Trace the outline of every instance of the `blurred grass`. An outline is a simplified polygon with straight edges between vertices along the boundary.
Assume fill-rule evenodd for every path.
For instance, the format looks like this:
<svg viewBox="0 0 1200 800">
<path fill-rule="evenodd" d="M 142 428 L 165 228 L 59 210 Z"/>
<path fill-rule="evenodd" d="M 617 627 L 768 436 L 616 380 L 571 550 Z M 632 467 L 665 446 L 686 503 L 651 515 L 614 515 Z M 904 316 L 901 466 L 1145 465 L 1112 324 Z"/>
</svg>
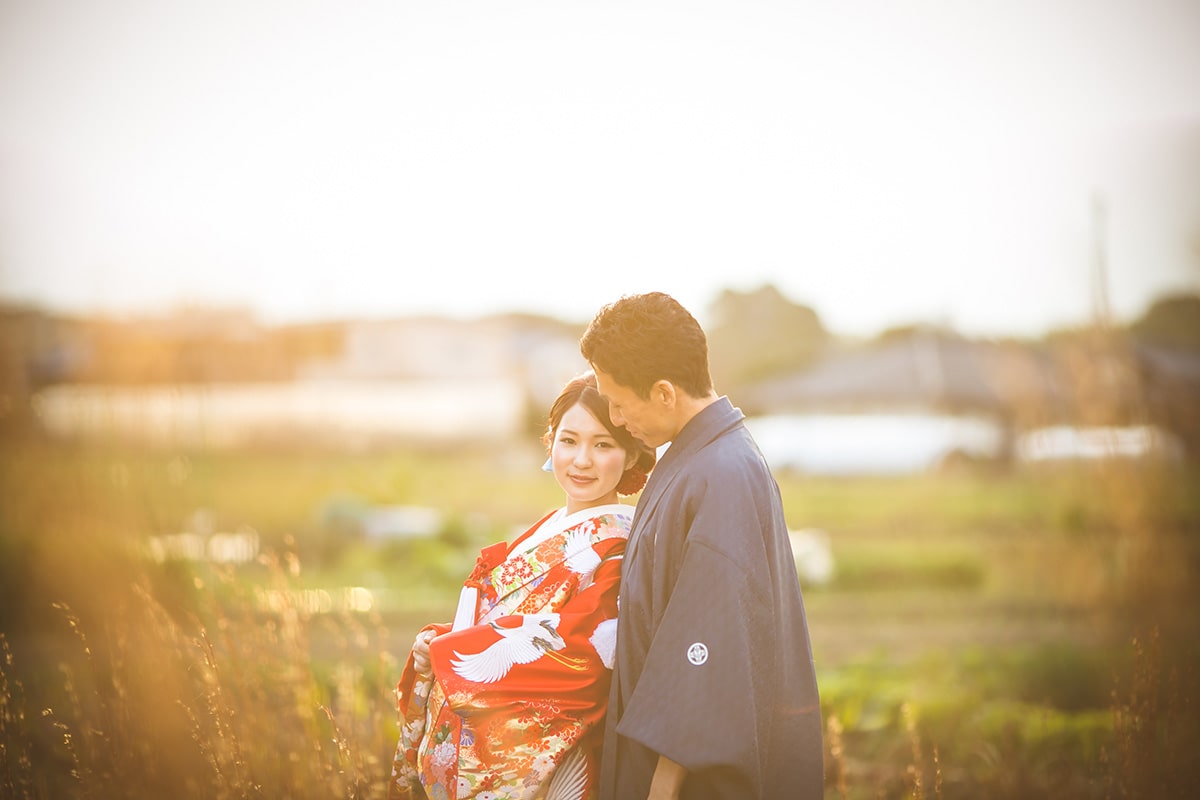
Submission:
<svg viewBox="0 0 1200 800">
<path fill-rule="evenodd" d="M 5 797 L 380 797 L 396 736 L 391 691 L 417 626 L 451 616 L 459 582 L 483 543 L 506 538 L 561 501 L 537 447 L 338 453 L 296 449 L 234 453 L 172 452 L 15 440 L 0 447 L 0 681 L 1 786 Z M 1165 797 L 1196 778 L 1196 607 L 1200 552 L 1200 497 L 1194 472 L 1097 464 L 1089 468 L 844 479 L 779 475 L 790 526 L 827 531 L 837 566 L 831 583 L 804 587 L 827 722 L 829 797 Z M 200 509 L 218 530 L 253 529 L 265 553 L 256 563 L 233 567 L 143 558 L 147 538 L 179 532 Z M 444 511 L 446 523 L 433 537 L 373 542 L 329 513 L 346 505 L 424 505 Z M 347 586 L 368 588 L 377 604 L 366 613 L 335 607 Z M 334 602 L 327 614 L 312 606 L 314 596 Z"/>
</svg>

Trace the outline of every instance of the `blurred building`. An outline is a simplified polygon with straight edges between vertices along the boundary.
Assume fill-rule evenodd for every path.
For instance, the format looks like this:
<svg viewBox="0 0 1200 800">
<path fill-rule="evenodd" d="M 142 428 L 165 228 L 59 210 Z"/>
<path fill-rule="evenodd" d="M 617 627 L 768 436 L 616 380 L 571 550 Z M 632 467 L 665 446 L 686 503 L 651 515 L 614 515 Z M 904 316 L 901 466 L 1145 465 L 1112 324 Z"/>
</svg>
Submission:
<svg viewBox="0 0 1200 800">
<path fill-rule="evenodd" d="M 222 317 L 189 315 L 186 320 L 97 324 L 87 331 L 88 357 L 70 371 L 30 392 L 29 404 L 41 426 L 54 436 L 103 437 L 195 447 L 228 447 L 299 442 L 354 449 L 403 441 L 446 442 L 506 439 L 535 429 L 564 382 L 586 366 L 578 352 L 578 330 L 554 321 L 516 315 L 470 320 L 423 318 L 335 323 L 274 329 L 258 326 L 238 316 L 232 325 Z M 12 357 L 14 374 L 26 375 L 40 352 L 35 348 Z"/>
<path fill-rule="evenodd" d="M 1200 408 L 1200 355 L 1189 352 L 1164 353 L 1107 341 L 1061 344 L 975 341 L 945 331 L 918 329 L 828 356 L 809 369 L 763 381 L 748 389 L 739 400 L 771 465 L 817 473 L 910 473 L 968 461 L 1004 462 L 1050 452 L 1050 443 L 1120 441 L 1125 445 L 1104 450 L 1112 457 L 1182 454 L 1184 448 L 1170 444 L 1196 418 L 1182 410 Z M 1061 446 L 1058 458 L 1087 458 L 1096 448 Z"/>
</svg>

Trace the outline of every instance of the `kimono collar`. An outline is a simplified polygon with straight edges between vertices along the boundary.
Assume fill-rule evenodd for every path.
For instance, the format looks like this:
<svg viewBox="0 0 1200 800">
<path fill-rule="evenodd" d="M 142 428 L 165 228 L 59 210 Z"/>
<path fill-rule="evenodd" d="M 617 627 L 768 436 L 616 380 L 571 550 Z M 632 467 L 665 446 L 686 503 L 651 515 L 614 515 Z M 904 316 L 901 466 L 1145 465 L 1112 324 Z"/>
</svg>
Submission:
<svg viewBox="0 0 1200 800">
<path fill-rule="evenodd" d="M 633 516 L 634 507 L 624 504 L 608 504 L 583 510 L 555 519 L 557 512 L 551 512 L 511 546 L 501 542 L 483 550 L 472 573 L 464 585 L 473 586 L 486 592 L 489 586 L 499 600 L 558 564 L 571 559 L 609 536 L 625 535 L 618 529 L 601 527 L 609 519 L 622 517 L 628 519 Z M 538 529 L 549 524 L 553 531 L 543 537 L 538 536 Z"/>
<path fill-rule="evenodd" d="M 636 518 L 647 514 L 661 495 L 662 490 L 666 488 L 690 457 L 727 432 L 742 425 L 745 416 L 741 410 L 733 406 L 726 396 L 722 396 L 694 416 L 675 437 L 651 472 L 639 503 Z"/>
<path fill-rule="evenodd" d="M 565 507 L 553 512 L 515 540 L 508 552 L 509 557 L 524 551 L 532 550 L 543 542 L 587 520 L 609 515 L 631 517 L 633 512 L 633 506 L 619 503 L 612 503 L 587 508 L 568 514 Z"/>
<path fill-rule="evenodd" d="M 673 469 L 662 470 L 663 466 L 674 467 L 676 461 L 683 461 L 727 431 L 741 424 L 745 418 L 743 412 L 732 405 L 728 397 L 722 396 L 695 415 L 674 438 L 651 475 L 661 472 L 673 471 Z"/>
</svg>

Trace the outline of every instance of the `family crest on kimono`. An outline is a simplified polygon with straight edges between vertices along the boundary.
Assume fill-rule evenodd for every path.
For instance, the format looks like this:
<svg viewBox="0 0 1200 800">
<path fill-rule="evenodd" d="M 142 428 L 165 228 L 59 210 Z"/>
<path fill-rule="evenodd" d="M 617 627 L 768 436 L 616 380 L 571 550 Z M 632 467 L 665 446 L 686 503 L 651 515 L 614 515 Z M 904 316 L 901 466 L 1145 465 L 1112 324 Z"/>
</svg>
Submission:
<svg viewBox="0 0 1200 800">
<path fill-rule="evenodd" d="M 638 493 L 655 463 L 655 453 L 611 422 L 606 402 L 597 394 L 595 376 L 589 373 L 570 380 L 553 405 L 545 438 L 550 453 L 546 465 L 566 494 L 565 506 L 547 514 L 509 544 L 502 542 L 484 548 L 463 586 L 453 623 L 428 625 L 419 632 L 396 690 L 401 732 L 389 784 L 389 799 L 400 800 L 479 798 L 483 800 L 582 800 L 595 797 L 614 649 L 619 578 L 634 507 L 618 502 L 618 496 Z"/>
</svg>

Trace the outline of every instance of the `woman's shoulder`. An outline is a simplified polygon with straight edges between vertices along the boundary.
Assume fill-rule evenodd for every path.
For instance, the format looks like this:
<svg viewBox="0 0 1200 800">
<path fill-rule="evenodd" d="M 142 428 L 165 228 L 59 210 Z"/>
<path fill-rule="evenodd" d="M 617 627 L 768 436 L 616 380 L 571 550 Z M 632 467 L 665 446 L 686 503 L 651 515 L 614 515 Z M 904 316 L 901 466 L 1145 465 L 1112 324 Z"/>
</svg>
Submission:
<svg viewBox="0 0 1200 800">
<path fill-rule="evenodd" d="M 631 526 L 634 510 L 634 506 L 618 503 L 592 507 L 568 516 L 568 528 L 580 529 L 585 527 L 592 528 L 603 538 L 610 536 L 626 536 Z"/>
</svg>

